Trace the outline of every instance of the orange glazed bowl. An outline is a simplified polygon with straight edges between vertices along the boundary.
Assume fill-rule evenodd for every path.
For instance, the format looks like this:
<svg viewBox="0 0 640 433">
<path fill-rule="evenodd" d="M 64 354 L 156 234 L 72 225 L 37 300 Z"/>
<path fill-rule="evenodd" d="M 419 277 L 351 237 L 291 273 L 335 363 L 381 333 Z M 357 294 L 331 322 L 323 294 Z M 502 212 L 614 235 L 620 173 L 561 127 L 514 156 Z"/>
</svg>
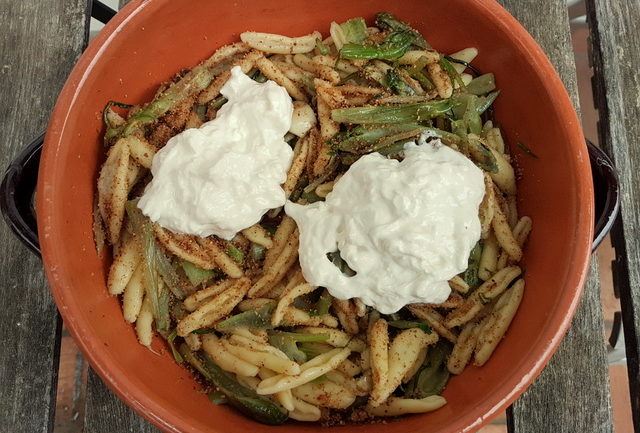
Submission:
<svg viewBox="0 0 640 433">
<path fill-rule="evenodd" d="M 559 344 L 572 319 L 587 274 L 592 238 L 593 192 L 588 154 L 578 119 L 568 95 L 552 65 L 525 29 L 494 0 L 443 0 L 390 2 L 386 0 L 297 2 L 281 0 L 244 0 L 224 1 L 198 0 L 135 0 L 122 10 L 89 46 L 69 78 L 59 98 L 47 133 L 38 182 L 38 226 L 46 271 L 55 300 L 69 330 L 98 374 L 132 408 L 166 432 L 234 432 L 257 431 L 302 432 L 457 432 L 477 429 L 517 398 L 536 377 Z M 153 352 L 138 344 L 133 327 L 124 321 L 118 299 L 109 295 L 105 284 L 109 262 L 96 254 L 92 231 L 92 210 L 99 165 L 104 157 L 102 111 L 109 99 L 138 105 L 151 99 L 160 83 L 171 78 L 177 71 L 196 65 L 220 46 L 239 40 L 240 32 L 251 30 L 298 36 L 320 29 L 326 37 L 330 22 L 361 16 L 371 22 L 378 11 L 389 11 L 414 26 L 439 52 L 452 52 L 475 45 L 480 53 L 473 64 L 481 70 L 494 73 L 501 94 L 494 109 L 522 175 L 518 183 L 520 214 L 533 217 L 533 230 L 525 250 L 526 286 L 523 302 L 502 343 L 487 364 L 480 368 L 470 366 L 459 376 L 452 378 L 443 394 L 448 403 L 436 412 L 405 417 L 394 423 L 322 428 L 317 424 L 290 422 L 278 427 L 260 425 L 228 407 L 211 405 L 188 371 L 176 363 L 160 338 L 154 339 Z M 513 146 L 518 140 L 526 143 L 540 158 L 532 158 Z"/>
</svg>

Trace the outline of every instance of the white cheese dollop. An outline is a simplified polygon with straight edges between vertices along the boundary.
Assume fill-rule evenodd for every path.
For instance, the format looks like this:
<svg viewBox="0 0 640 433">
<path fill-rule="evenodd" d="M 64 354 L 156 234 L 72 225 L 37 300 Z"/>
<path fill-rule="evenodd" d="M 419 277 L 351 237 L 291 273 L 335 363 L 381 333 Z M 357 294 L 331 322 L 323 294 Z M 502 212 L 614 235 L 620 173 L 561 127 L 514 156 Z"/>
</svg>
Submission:
<svg viewBox="0 0 640 433">
<path fill-rule="evenodd" d="M 286 213 L 295 219 L 300 231 L 299 258 L 304 277 L 311 285 L 325 286 L 334 297 L 344 299 L 357 297 L 383 314 L 390 314 L 411 303 L 442 303 L 450 294 L 448 280 L 467 268 L 470 251 L 480 238 L 479 206 L 485 191 L 482 171 L 463 155 L 445 146 L 438 140 L 426 143 L 422 137 L 420 146 L 409 142 L 405 147 L 405 157 L 402 162 L 374 153 L 361 157 L 335 185 L 325 201 L 304 206 L 288 202 L 285 207 Z M 343 274 L 327 257 L 327 253 L 339 251 L 341 256 L 356 274 L 350 277 Z"/>
<path fill-rule="evenodd" d="M 281 184 L 285 182 L 293 155 L 291 147 L 283 140 L 291 125 L 293 106 L 290 97 L 284 88 L 271 81 L 260 84 L 247 77 L 238 66 L 231 69 L 231 77 L 220 91 L 229 100 L 218 112 L 216 118 L 197 129 L 189 129 L 171 138 L 163 148 L 154 156 L 151 170 L 153 177 L 138 205 L 144 214 L 162 226 L 175 232 L 205 236 L 213 235 L 229 240 L 238 232 L 258 222 L 267 210 L 283 206 L 286 200 Z"/>
</svg>

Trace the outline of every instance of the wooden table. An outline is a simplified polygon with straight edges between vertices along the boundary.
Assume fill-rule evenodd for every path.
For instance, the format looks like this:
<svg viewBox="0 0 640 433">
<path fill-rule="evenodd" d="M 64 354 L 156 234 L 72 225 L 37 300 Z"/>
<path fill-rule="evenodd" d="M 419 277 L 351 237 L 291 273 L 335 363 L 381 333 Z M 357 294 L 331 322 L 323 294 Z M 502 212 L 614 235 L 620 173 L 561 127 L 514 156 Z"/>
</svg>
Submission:
<svg viewBox="0 0 640 433">
<path fill-rule="evenodd" d="M 638 48 L 640 44 L 640 2 L 631 0 L 586 0 L 590 27 L 596 103 L 600 113 L 599 131 L 602 145 L 617 165 L 622 185 L 622 212 L 613 232 L 616 254 L 614 273 L 622 301 L 632 405 L 636 430 L 640 430 L 640 375 L 638 363 L 640 348 L 640 312 L 640 280 L 640 143 L 640 82 Z M 91 4 L 89 0 L 0 0 L 0 97 L 0 167 L 6 167 L 25 144 L 44 128 L 59 91 L 86 44 Z M 61 329 L 61 323 L 43 275 L 41 262 L 16 240 L 5 225 L 0 225 L 0 284 L 3 295 L 0 299 L 0 422 L 2 431 L 21 432 L 53 431 Z M 508 427 L 511 432 L 613 432 L 603 324 L 599 295 L 598 270 L 594 262 L 581 304 L 569 332 L 548 366 L 530 388 L 508 411 Z M 529 30 L 554 63 L 577 107 L 576 75 L 565 0 L 499 0 Z M 92 371 L 89 376 L 84 415 L 85 433 L 157 431 L 116 398 Z"/>
</svg>

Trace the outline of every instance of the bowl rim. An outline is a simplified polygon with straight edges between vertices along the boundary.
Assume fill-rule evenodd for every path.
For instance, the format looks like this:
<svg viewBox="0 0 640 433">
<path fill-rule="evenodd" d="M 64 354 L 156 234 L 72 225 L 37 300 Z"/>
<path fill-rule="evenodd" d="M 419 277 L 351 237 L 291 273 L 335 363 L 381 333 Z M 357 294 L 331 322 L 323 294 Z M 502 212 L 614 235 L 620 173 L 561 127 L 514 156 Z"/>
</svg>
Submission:
<svg viewBox="0 0 640 433">
<path fill-rule="evenodd" d="M 59 149 L 64 146 L 63 131 L 72 111 L 72 107 L 85 81 L 114 37 L 138 15 L 150 6 L 156 6 L 169 0 L 133 0 L 113 18 L 89 45 L 73 69 L 62 90 L 52 114 L 45 139 L 38 182 L 40 198 L 37 202 L 38 226 L 46 275 L 55 301 L 68 329 L 84 355 L 100 377 L 116 394 L 139 414 L 162 430 L 173 432 L 196 431 L 181 418 L 165 410 L 142 390 L 125 382 L 117 375 L 112 374 L 114 364 L 106 354 L 109 350 L 95 340 L 73 313 L 68 301 L 72 296 L 65 288 L 71 286 L 67 276 L 57 265 L 64 253 L 61 240 L 51 222 L 56 207 L 52 198 L 53 190 L 47 182 L 58 175 L 55 162 Z M 519 50 L 528 52 L 540 69 L 537 74 L 544 74 L 546 87 L 557 96 L 558 113 L 572 139 L 570 144 L 576 152 L 576 160 L 580 169 L 576 174 L 578 194 L 588 199 L 580 201 L 580 213 L 577 218 L 576 236 L 572 259 L 573 263 L 582 264 L 580 271 L 571 273 L 567 279 L 568 286 L 573 289 L 564 291 L 550 318 L 561 316 L 558 327 L 541 334 L 541 340 L 546 342 L 535 357 L 526 361 L 500 386 L 505 390 L 500 400 L 490 404 L 483 402 L 476 409 L 482 415 L 474 421 L 451 424 L 462 432 L 477 429 L 514 401 L 533 381 L 549 361 L 568 329 L 580 300 L 589 269 L 593 231 L 593 189 L 588 156 L 578 117 L 571 100 L 556 70 L 535 40 L 511 14 L 494 0 L 477 0 L 473 5 L 512 29 L 512 40 Z M 516 372 L 522 372 L 517 381 Z"/>
</svg>

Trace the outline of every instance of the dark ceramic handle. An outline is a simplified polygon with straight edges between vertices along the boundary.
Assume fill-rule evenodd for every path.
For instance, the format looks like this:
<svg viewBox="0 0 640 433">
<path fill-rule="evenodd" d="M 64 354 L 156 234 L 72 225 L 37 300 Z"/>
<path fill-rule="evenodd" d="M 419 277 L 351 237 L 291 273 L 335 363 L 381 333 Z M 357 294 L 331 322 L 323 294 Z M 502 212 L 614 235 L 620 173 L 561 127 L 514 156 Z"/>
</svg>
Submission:
<svg viewBox="0 0 640 433">
<path fill-rule="evenodd" d="M 38 172 L 38 168 L 44 137 L 43 133 L 25 149 L 8 168 L 0 188 L 0 207 L 5 220 L 21 241 L 36 255 L 40 254 L 35 213 L 33 204 Z M 619 186 L 616 172 L 611 161 L 606 154 L 590 142 L 587 142 L 591 164 L 594 184 L 595 206 L 595 228 L 592 249 L 595 250 L 609 231 L 619 211 Z"/>
<path fill-rule="evenodd" d="M 18 156 L 8 168 L 0 186 L 0 209 L 6 222 L 19 239 L 35 254 L 40 256 L 40 249 L 37 232 L 36 216 L 34 206 L 39 163 L 45 134 L 41 134 L 38 138 L 31 142 Z"/>
</svg>

